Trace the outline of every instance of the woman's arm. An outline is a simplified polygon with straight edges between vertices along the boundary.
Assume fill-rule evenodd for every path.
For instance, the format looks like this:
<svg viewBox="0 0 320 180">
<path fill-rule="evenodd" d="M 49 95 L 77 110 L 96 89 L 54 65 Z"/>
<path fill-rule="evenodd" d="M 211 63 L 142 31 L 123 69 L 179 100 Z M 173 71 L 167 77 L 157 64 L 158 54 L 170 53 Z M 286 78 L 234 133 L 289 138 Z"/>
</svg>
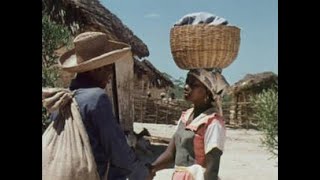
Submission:
<svg viewBox="0 0 320 180">
<path fill-rule="evenodd" d="M 218 179 L 218 175 L 220 162 L 220 156 L 222 155 L 222 151 L 217 148 L 214 148 L 206 154 L 206 170 L 204 174 L 204 179 L 207 180 L 216 180 Z"/>
<path fill-rule="evenodd" d="M 174 135 L 172 139 L 171 139 L 169 144 L 167 148 L 152 164 L 153 170 L 154 172 L 158 171 L 162 169 L 164 169 L 170 165 L 170 164 L 174 162 L 175 156 L 176 146 L 175 148 Z"/>
</svg>

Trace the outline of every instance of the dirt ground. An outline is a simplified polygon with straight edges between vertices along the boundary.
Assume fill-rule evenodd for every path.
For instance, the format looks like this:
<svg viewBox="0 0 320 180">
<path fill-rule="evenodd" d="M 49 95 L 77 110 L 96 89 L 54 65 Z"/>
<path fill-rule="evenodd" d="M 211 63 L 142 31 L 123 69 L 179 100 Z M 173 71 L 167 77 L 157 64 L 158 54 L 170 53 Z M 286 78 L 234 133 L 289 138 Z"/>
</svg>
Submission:
<svg viewBox="0 0 320 180">
<path fill-rule="evenodd" d="M 261 146 L 260 139 L 262 136 L 261 132 L 255 130 L 235 129 L 227 128 L 227 141 L 226 141 L 224 153 L 221 158 L 219 177 L 223 180 L 278 180 L 278 166 L 277 168 L 278 158 L 272 158 L 271 154 L 263 147 Z M 176 127 L 172 125 L 138 123 L 134 123 L 134 130 L 139 133 L 143 127 L 147 128 L 152 136 L 156 136 L 168 138 L 172 137 Z M 152 161 L 165 150 L 166 146 L 165 144 L 153 144 L 152 146 L 153 154 L 144 159 L 146 161 Z M 162 170 L 156 173 L 154 180 L 170 180 L 173 172 L 173 164 L 171 168 Z"/>
</svg>

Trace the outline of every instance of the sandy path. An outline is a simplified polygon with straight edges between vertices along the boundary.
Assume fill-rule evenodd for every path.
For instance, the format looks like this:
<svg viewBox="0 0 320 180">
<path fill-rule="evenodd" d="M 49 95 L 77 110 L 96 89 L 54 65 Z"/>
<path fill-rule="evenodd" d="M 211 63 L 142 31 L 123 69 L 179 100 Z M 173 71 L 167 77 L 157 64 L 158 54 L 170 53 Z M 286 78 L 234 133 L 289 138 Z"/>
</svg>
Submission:
<svg viewBox="0 0 320 180">
<path fill-rule="evenodd" d="M 271 155 L 262 147 L 259 139 L 262 137 L 261 132 L 255 130 L 233 129 L 227 128 L 227 139 L 223 156 L 221 158 L 220 170 L 219 175 L 222 180 L 278 180 L 278 169 L 277 165 L 278 159 L 276 158 L 270 159 Z M 175 126 L 173 125 L 152 124 L 142 123 L 134 123 L 134 130 L 139 133 L 142 129 L 144 127 L 148 129 L 152 136 L 157 136 L 170 138 L 175 130 Z M 159 171 L 154 179 L 155 180 L 170 180 L 172 175 L 173 169 L 164 169 L 166 170 Z M 164 145 L 163 147 L 159 148 L 158 153 L 160 153 L 165 149 Z"/>
</svg>

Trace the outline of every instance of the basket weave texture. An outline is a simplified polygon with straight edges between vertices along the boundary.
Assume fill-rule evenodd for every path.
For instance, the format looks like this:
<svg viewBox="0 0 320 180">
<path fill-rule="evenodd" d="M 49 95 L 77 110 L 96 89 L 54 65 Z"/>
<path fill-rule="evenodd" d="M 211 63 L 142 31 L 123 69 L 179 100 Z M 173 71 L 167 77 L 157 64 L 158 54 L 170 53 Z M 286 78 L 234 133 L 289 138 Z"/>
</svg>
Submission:
<svg viewBox="0 0 320 180">
<path fill-rule="evenodd" d="M 238 54 L 240 43 L 240 28 L 233 26 L 226 26 L 222 25 L 218 26 L 211 26 L 203 24 L 199 25 L 194 25 L 176 26 L 171 29 L 170 34 L 170 41 L 171 51 L 174 60 L 178 67 L 182 69 L 210 68 L 225 68 L 231 64 L 234 61 Z"/>
</svg>

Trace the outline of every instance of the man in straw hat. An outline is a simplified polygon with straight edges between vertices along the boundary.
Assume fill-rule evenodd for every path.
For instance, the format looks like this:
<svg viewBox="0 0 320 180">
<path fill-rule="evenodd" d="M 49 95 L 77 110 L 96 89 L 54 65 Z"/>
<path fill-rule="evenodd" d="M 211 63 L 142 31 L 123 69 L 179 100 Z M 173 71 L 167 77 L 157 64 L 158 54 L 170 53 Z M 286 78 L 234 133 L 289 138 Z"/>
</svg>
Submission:
<svg viewBox="0 0 320 180">
<path fill-rule="evenodd" d="M 147 167 L 138 160 L 136 156 L 127 143 L 124 133 L 114 117 L 112 109 L 112 105 L 104 90 L 111 72 L 113 63 L 131 55 L 131 48 L 126 44 L 108 40 L 106 34 L 98 32 L 86 32 L 77 36 L 74 40 L 75 48 L 63 54 L 59 60 L 59 64 L 62 69 L 68 72 L 77 73 L 75 79 L 72 80 L 69 87 L 71 91 L 75 90 L 75 96 L 84 125 L 87 132 L 95 161 L 97 166 L 97 170 L 101 179 L 121 180 L 126 178 L 133 179 L 145 179 L 149 172 Z M 57 117 L 58 113 L 54 112 L 51 117 L 54 121 Z"/>
</svg>

